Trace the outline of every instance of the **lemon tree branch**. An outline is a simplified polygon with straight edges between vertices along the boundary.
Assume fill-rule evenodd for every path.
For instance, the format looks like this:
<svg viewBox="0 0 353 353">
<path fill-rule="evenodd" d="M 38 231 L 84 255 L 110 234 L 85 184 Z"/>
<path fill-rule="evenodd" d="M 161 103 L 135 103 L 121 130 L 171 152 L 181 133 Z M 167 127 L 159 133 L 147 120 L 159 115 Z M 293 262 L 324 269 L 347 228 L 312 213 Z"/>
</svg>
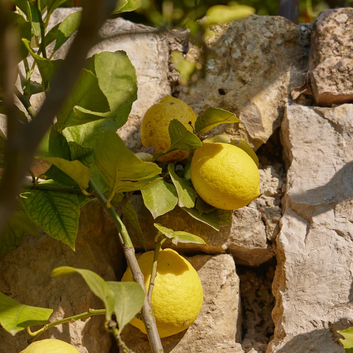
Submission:
<svg viewBox="0 0 353 353">
<path fill-rule="evenodd" d="M 119 237 L 124 253 L 125 257 L 133 275 L 134 281 L 140 284 L 146 294 L 146 289 L 144 281 L 144 276 L 137 261 L 134 248 L 130 237 L 125 226 L 113 207 L 107 207 L 107 200 L 95 182 L 91 178 L 90 183 L 90 187 L 97 198 L 111 217 L 112 217 L 117 226 Z M 163 353 L 163 347 L 159 335 L 156 324 L 151 305 L 146 295 L 142 309 L 142 314 L 151 348 L 153 353 Z"/>
</svg>

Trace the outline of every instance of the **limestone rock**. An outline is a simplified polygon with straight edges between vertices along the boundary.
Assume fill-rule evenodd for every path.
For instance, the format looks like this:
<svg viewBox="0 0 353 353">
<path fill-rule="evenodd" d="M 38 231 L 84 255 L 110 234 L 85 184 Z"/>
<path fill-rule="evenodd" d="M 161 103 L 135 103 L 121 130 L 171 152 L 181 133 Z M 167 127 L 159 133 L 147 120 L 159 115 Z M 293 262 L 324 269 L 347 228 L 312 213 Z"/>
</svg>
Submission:
<svg viewBox="0 0 353 353">
<path fill-rule="evenodd" d="M 282 196 L 282 189 L 285 177 L 282 166 L 278 163 L 271 166 L 263 166 L 260 170 L 260 187 L 262 195 L 247 206 L 233 212 L 231 227 L 223 227 L 218 231 L 205 224 L 194 219 L 181 209 L 177 207 L 172 211 L 154 220 L 149 212 L 145 207 L 141 196 L 133 196 L 132 203 L 138 213 L 141 228 L 146 240 L 146 248 L 151 251 L 154 247 L 154 239 L 157 231 L 152 223 L 158 223 L 174 230 L 186 231 L 201 237 L 206 241 L 207 245 L 187 244 L 180 243 L 176 246 L 167 240 L 165 245 L 185 254 L 206 253 L 213 254 L 229 252 L 234 256 L 236 263 L 251 266 L 257 266 L 274 256 L 274 250 L 272 244 L 279 230 L 278 225 L 281 215 L 280 201 Z M 128 224 L 128 229 L 138 249 L 143 250 L 135 232 Z"/>
<path fill-rule="evenodd" d="M 234 261 L 230 255 L 225 254 L 216 256 L 204 255 L 198 255 L 193 257 L 187 258 L 197 271 L 200 277 L 202 283 L 204 294 L 204 302 L 198 318 L 187 330 L 176 335 L 162 339 L 162 343 L 166 353 L 170 352 L 177 353 L 187 352 L 196 353 L 218 352 L 223 353 L 243 353 L 240 343 L 236 343 L 236 337 L 240 338 L 240 325 L 239 317 L 240 313 L 239 300 L 239 279 L 235 271 Z M 144 353 L 150 351 L 149 344 L 147 340 L 147 336 L 129 324 L 123 331 L 122 337 L 126 344 L 130 348 L 136 353 Z"/>
<path fill-rule="evenodd" d="M 71 266 L 94 271 L 107 280 L 115 280 L 121 276 L 124 262 L 121 248 L 118 242 L 115 226 L 97 201 L 92 201 L 81 209 L 80 225 L 76 243 L 76 248 L 75 252 L 65 244 L 44 234 L 39 237 L 28 236 L 18 248 L 13 250 L 0 260 L 0 291 L 24 304 L 55 309 L 50 319 L 52 321 L 84 312 L 92 308 L 98 309 L 103 308 L 103 304 L 90 290 L 82 278 L 78 275 L 56 278 L 51 278 L 51 271 L 55 268 L 61 266 Z M 110 349 L 111 339 L 104 328 L 104 317 L 96 316 L 91 318 L 61 325 L 50 329 L 40 337 L 45 338 L 55 338 L 64 340 L 76 346 L 81 353 L 94 352 L 108 353 Z M 0 329 L 0 352 L 17 353 L 26 347 L 29 336 L 23 331 L 14 337 L 5 331 Z"/>
<path fill-rule="evenodd" d="M 268 348 L 267 353 L 325 352 L 340 353 L 344 351 L 342 346 L 338 343 L 330 326 L 344 319 L 353 319 L 352 296 L 352 267 L 353 245 L 352 241 L 353 229 L 352 221 L 353 189 L 352 177 L 353 173 L 353 127 L 352 123 L 353 105 L 342 105 L 335 108 L 315 108 L 292 105 L 288 106 L 282 126 L 282 142 L 288 167 L 287 182 L 287 190 L 283 201 L 284 213 L 281 223 L 281 228 L 277 241 L 277 267 L 273 287 L 276 303 L 272 316 L 276 327 L 274 339 Z"/>
<path fill-rule="evenodd" d="M 301 33 L 296 25 L 282 17 L 270 17 L 253 15 L 244 20 L 234 22 L 227 26 L 223 25 L 211 28 L 216 34 L 208 40 L 208 48 L 205 52 L 205 77 L 198 80 L 191 89 L 181 93 L 180 97 L 192 106 L 197 113 L 204 111 L 207 107 L 219 107 L 235 113 L 243 121 L 239 125 L 239 129 L 233 125 L 222 125 L 211 133 L 226 133 L 248 140 L 256 149 L 268 140 L 274 130 L 280 126 L 283 113 L 283 107 L 287 103 L 289 94 L 293 88 L 303 83 L 306 69 L 305 47 L 302 42 Z"/>
<path fill-rule="evenodd" d="M 346 8 L 323 10 L 314 23 L 312 35 L 312 44 L 309 63 L 309 71 L 311 88 L 316 105 L 329 106 L 353 101 L 353 80 L 352 76 L 353 58 L 353 46 L 352 42 L 353 30 L 353 8 Z"/>
</svg>

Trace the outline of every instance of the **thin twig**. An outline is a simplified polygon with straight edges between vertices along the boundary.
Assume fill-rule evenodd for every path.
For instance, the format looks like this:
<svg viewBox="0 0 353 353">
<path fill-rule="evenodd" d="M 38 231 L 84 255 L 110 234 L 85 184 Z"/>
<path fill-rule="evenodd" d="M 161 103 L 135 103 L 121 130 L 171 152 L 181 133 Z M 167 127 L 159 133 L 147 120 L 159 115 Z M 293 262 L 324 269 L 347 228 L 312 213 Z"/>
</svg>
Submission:
<svg viewBox="0 0 353 353">
<path fill-rule="evenodd" d="M 105 315 L 107 310 L 103 309 L 91 309 L 87 312 L 86 312 L 72 316 L 47 324 L 40 329 L 34 332 L 30 331 L 30 327 L 27 327 L 27 331 L 30 336 L 33 338 L 29 339 L 29 343 L 34 341 L 41 335 L 49 329 L 53 327 L 57 326 L 61 324 L 72 322 L 89 317 L 97 315 Z"/>
<path fill-rule="evenodd" d="M 155 279 L 157 275 L 157 270 L 158 258 L 159 252 L 161 248 L 161 242 L 157 241 L 156 240 L 155 245 L 154 255 L 151 273 L 150 281 L 148 291 L 148 299 L 151 304 L 152 302 L 152 296 Z"/>
<path fill-rule="evenodd" d="M 142 309 L 142 315 L 145 325 L 152 352 L 155 353 L 163 353 L 163 348 L 156 325 L 155 319 L 153 313 L 152 308 L 148 300 L 144 280 L 144 276 L 140 268 L 135 255 L 135 251 L 133 244 L 125 226 L 113 207 L 107 207 L 107 200 L 106 198 L 92 179 L 90 180 L 90 187 L 97 198 L 116 223 L 120 239 L 123 249 L 125 257 L 133 275 L 134 281 L 141 285 L 146 295 Z"/>
</svg>

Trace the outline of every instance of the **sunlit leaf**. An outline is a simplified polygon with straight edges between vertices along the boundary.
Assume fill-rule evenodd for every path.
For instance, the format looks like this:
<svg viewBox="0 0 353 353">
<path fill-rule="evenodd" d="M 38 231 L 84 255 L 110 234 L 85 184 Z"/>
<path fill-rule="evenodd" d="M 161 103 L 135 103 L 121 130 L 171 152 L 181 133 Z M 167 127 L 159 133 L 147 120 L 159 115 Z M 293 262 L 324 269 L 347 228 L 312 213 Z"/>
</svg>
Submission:
<svg viewBox="0 0 353 353">
<path fill-rule="evenodd" d="M 114 131 L 106 131 L 101 134 L 97 141 L 95 149 L 95 156 L 98 169 L 103 179 L 111 192 L 111 197 L 107 200 L 109 201 L 114 194 L 118 192 L 125 192 L 138 190 L 149 184 L 157 175 L 161 173 L 161 169 L 155 163 L 141 161 L 134 153 L 127 148 L 119 136 Z"/>
<path fill-rule="evenodd" d="M 206 109 L 204 113 L 197 118 L 195 125 L 195 134 L 202 134 L 221 124 L 230 123 L 239 123 L 240 121 L 236 116 L 236 115 L 228 111 L 218 108 L 210 108 Z"/>
<path fill-rule="evenodd" d="M 196 66 L 196 62 L 187 60 L 181 52 L 176 50 L 172 52 L 171 58 L 174 66 L 179 73 L 182 79 L 183 84 L 186 84 L 195 70 Z"/>
<path fill-rule="evenodd" d="M 249 6 L 243 5 L 233 5 L 229 6 L 225 5 L 216 5 L 209 8 L 206 13 L 206 17 L 202 21 L 202 26 L 209 26 L 215 24 L 219 24 L 233 21 L 242 19 L 247 17 L 251 15 L 255 12 L 255 9 Z"/>
<path fill-rule="evenodd" d="M 198 236 L 194 235 L 194 234 L 183 231 L 174 231 L 157 223 L 154 223 L 154 226 L 163 234 L 167 237 L 171 239 L 173 244 L 177 245 L 179 243 L 187 243 L 202 244 L 206 244 L 204 240 Z"/>
<path fill-rule="evenodd" d="M 75 249 L 75 242 L 78 230 L 79 217 L 80 213 L 80 207 L 78 198 L 76 194 L 57 191 L 42 190 L 36 189 L 22 194 L 21 200 L 27 214 L 32 221 L 39 226 L 49 235 L 54 238 L 59 240 L 68 245 L 73 249 Z"/>
<path fill-rule="evenodd" d="M 351 327 L 344 330 L 337 330 L 338 333 L 344 337 L 339 339 L 343 345 L 346 353 L 352 353 L 353 349 L 353 328 Z"/>
<path fill-rule="evenodd" d="M 56 128 L 59 132 L 68 127 L 83 124 L 100 119 L 107 118 L 110 109 L 106 98 L 99 87 L 97 77 L 91 72 L 85 69 L 83 69 L 79 79 L 75 86 L 75 88 L 69 96 L 57 117 Z M 73 141 L 79 143 L 79 141 Z"/>
<path fill-rule="evenodd" d="M 77 183 L 81 190 L 84 190 L 88 188 L 89 181 L 91 176 L 90 173 L 90 169 L 83 164 L 78 160 L 69 161 L 65 159 L 61 158 L 53 157 L 46 158 L 42 158 L 58 168 L 71 178 Z"/>
<path fill-rule="evenodd" d="M 0 323 L 2 327 L 8 332 L 14 336 L 19 332 L 29 326 L 39 325 L 43 325 L 48 322 L 49 318 L 53 311 L 52 309 L 30 306 L 22 304 L 0 292 Z"/>
<path fill-rule="evenodd" d="M 106 318 L 109 319 L 114 311 L 114 306 L 115 300 L 113 291 L 104 279 L 94 272 L 86 269 L 80 269 L 66 266 L 55 268 L 52 272 L 52 277 L 60 277 L 70 275 L 77 273 L 81 275 L 91 290 L 104 304 L 106 311 Z"/>
<path fill-rule="evenodd" d="M 114 53 L 108 53 L 103 52 L 95 55 L 88 61 L 88 67 L 97 77 L 99 87 L 106 97 L 108 101 L 111 113 L 107 118 L 76 126 L 69 127 L 64 130 L 64 134 L 69 141 L 73 141 L 83 146 L 87 146 L 94 147 L 96 138 L 105 130 L 115 131 L 125 124 L 130 113 L 132 104 L 137 99 L 137 82 L 135 70 L 125 52 L 119 51 Z"/>
<path fill-rule="evenodd" d="M 34 4 L 33 5 L 31 1 L 28 1 L 29 5 L 28 18 L 31 24 L 32 29 L 34 36 L 35 36 L 39 37 L 41 34 L 41 30 L 40 25 L 41 15 L 39 11 Z"/>
<path fill-rule="evenodd" d="M 175 188 L 173 184 L 168 183 L 164 180 L 157 180 L 156 182 L 152 183 L 141 189 L 143 200 L 146 207 L 151 213 L 154 219 L 174 209 L 178 202 L 178 196 Z"/>
<path fill-rule="evenodd" d="M 58 50 L 70 37 L 78 28 L 80 23 L 81 17 L 81 11 L 77 11 L 72 13 L 65 18 L 59 25 L 57 29 L 57 34 L 56 41 L 54 49 L 54 51 Z"/>
<path fill-rule="evenodd" d="M 169 164 L 168 166 L 168 170 L 170 174 L 173 183 L 176 189 L 178 196 L 179 200 L 178 203 L 180 207 L 193 208 L 195 205 L 195 201 L 197 196 L 196 192 L 191 185 L 191 183 L 185 179 L 180 177 L 175 173 L 174 168 L 174 164 Z"/>
<path fill-rule="evenodd" d="M 110 289 L 114 292 L 115 298 L 114 311 L 118 324 L 120 331 L 130 322 L 141 309 L 144 302 L 145 296 L 144 290 L 142 288 L 138 283 L 134 282 L 115 282 L 110 281 L 106 282 Z"/>
<path fill-rule="evenodd" d="M 117 14 L 125 12 L 130 12 L 135 10 L 141 7 L 141 1 L 139 0 L 119 0 L 113 12 L 113 14 Z"/>
</svg>

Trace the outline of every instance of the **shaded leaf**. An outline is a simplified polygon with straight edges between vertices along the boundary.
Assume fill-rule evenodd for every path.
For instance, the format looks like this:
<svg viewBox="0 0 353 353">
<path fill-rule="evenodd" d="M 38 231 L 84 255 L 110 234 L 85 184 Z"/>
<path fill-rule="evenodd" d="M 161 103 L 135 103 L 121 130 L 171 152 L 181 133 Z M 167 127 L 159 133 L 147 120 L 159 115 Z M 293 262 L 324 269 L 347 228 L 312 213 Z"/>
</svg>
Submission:
<svg viewBox="0 0 353 353">
<path fill-rule="evenodd" d="M 17 209 L 9 221 L 6 225 L 4 230 L 0 237 L 0 257 L 6 254 L 13 249 L 20 245 L 23 239 L 28 235 L 35 235 L 39 234 L 38 228 L 28 217 L 24 211 L 21 207 L 17 207 Z"/>
<path fill-rule="evenodd" d="M 130 113 L 132 104 L 137 99 L 137 82 L 135 70 L 125 52 L 119 51 L 118 52 L 105 54 L 105 52 L 94 55 L 88 62 L 88 66 L 97 77 L 99 86 L 101 90 L 107 98 L 111 112 L 108 118 L 76 126 L 69 127 L 63 131 L 69 141 L 74 141 L 83 146 L 94 146 L 96 138 L 104 131 L 110 130 L 115 131 L 125 124 Z"/>
<path fill-rule="evenodd" d="M 47 9 L 48 13 L 47 16 L 50 16 L 56 8 L 61 7 L 59 6 L 66 2 L 66 0 L 47 0 Z"/>
<path fill-rule="evenodd" d="M 27 17 L 28 19 L 29 15 L 29 11 L 30 11 L 29 5 L 29 1 L 27 0 L 10 0 L 13 4 L 19 8 Z"/>
<path fill-rule="evenodd" d="M 44 91 L 48 91 L 49 89 L 49 82 L 54 72 L 54 65 L 52 61 L 48 59 L 42 57 L 34 52 L 32 48 L 30 46 L 30 41 L 24 38 L 23 37 L 22 41 L 34 59 L 38 67 L 42 79 Z"/>
<path fill-rule="evenodd" d="M 109 112 L 109 106 L 106 98 L 99 87 L 97 77 L 91 72 L 85 69 L 83 69 L 79 79 L 75 86 L 75 88 L 69 96 L 57 117 L 56 128 L 59 132 L 69 126 L 73 126 L 104 118 L 108 116 Z M 76 142 L 80 142 L 73 140 Z"/>
<path fill-rule="evenodd" d="M 98 138 L 95 149 L 95 158 L 98 169 L 104 181 L 107 185 L 111 193 L 110 197 L 108 199 L 109 202 L 116 192 L 125 192 L 138 190 L 149 184 L 162 171 L 155 163 L 141 161 L 134 153 L 127 148 L 119 136 L 114 131 L 106 131 L 101 134 L 100 138 Z"/>
<path fill-rule="evenodd" d="M 233 5 L 229 6 L 225 5 L 216 5 L 209 8 L 206 13 L 206 17 L 202 21 L 202 26 L 209 26 L 215 24 L 219 24 L 233 21 L 242 19 L 247 17 L 251 15 L 255 12 L 255 9 L 249 6 L 243 5 Z"/>
<path fill-rule="evenodd" d="M 199 135 L 204 133 L 221 124 L 230 123 L 239 123 L 240 121 L 236 116 L 236 115 L 228 111 L 218 108 L 207 108 L 204 113 L 197 118 L 195 125 L 195 133 Z"/>
<path fill-rule="evenodd" d="M 135 230 L 139 240 L 142 246 L 145 248 L 145 238 L 140 226 L 137 212 L 133 206 L 130 202 L 127 202 L 121 210 L 121 212 L 124 217 L 124 222 L 126 219 L 133 228 Z M 114 198 L 113 198 L 112 202 L 112 204 L 115 197 L 116 199 L 116 196 L 121 194 L 115 194 Z"/>
<path fill-rule="evenodd" d="M 114 310 L 114 293 L 108 285 L 106 281 L 94 272 L 86 269 L 80 269 L 67 266 L 64 266 L 53 269 L 51 276 L 56 277 L 60 277 L 70 275 L 77 273 L 81 275 L 91 290 L 104 304 L 106 311 L 106 319 L 109 320 Z"/>
<path fill-rule="evenodd" d="M 145 296 L 144 290 L 142 288 L 138 283 L 134 282 L 115 282 L 110 281 L 106 282 L 109 287 L 114 293 L 115 298 L 114 311 L 118 324 L 120 331 L 130 322 L 141 309 L 144 302 Z"/>
<path fill-rule="evenodd" d="M 94 149 L 89 147 L 85 147 L 78 144 L 70 141 L 68 144 L 69 146 L 71 156 L 71 160 L 78 160 L 83 164 L 88 167 L 92 166 L 94 162 Z"/>
<path fill-rule="evenodd" d="M 249 144 L 245 141 L 244 140 L 241 140 L 237 141 L 232 141 L 231 144 L 242 149 L 243 150 L 252 158 L 257 166 L 258 168 L 259 166 L 259 160 L 256 154 Z"/>
<path fill-rule="evenodd" d="M 178 72 L 179 72 L 183 82 L 183 84 L 186 84 L 195 70 L 196 68 L 196 62 L 187 60 L 184 56 L 180 51 L 174 50 L 176 51 L 172 51 L 171 58 L 174 66 Z"/>
<path fill-rule="evenodd" d="M 36 307 L 32 306 L 24 305 L 0 292 L 0 323 L 3 328 L 8 332 L 14 336 L 19 332 L 29 326 L 38 325 L 43 325 L 48 322 L 49 318 L 53 311 L 52 309 Z"/>
<path fill-rule="evenodd" d="M 190 233 L 183 231 L 174 231 L 157 223 L 154 223 L 154 226 L 163 234 L 167 237 L 171 239 L 173 244 L 177 245 L 179 242 L 183 243 L 206 244 L 205 241 L 201 238 L 191 233 Z"/>
<path fill-rule="evenodd" d="M 56 41 L 54 49 L 54 51 L 58 50 L 70 37 L 78 28 L 81 20 L 81 11 L 77 11 L 72 13 L 65 18 L 59 25 L 57 29 L 56 37 Z"/>
<path fill-rule="evenodd" d="M 50 163 L 54 165 L 75 181 L 78 185 L 82 191 L 88 188 L 91 175 L 90 174 L 90 169 L 77 160 L 69 161 L 65 159 L 61 158 L 53 157 L 42 158 Z"/>
<path fill-rule="evenodd" d="M 31 1 L 28 1 L 29 5 L 28 18 L 31 24 L 32 31 L 34 35 L 35 36 L 39 37 L 41 34 L 40 22 L 41 20 L 41 15 L 38 9 L 33 5 Z"/>
<path fill-rule="evenodd" d="M 178 196 L 175 188 L 173 184 L 168 183 L 164 180 L 158 180 L 141 189 L 143 200 L 146 207 L 151 213 L 154 219 L 174 209 L 178 202 Z"/>
<path fill-rule="evenodd" d="M 21 200 L 27 214 L 32 221 L 39 226 L 50 236 L 61 241 L 69 246 L 73 249 L 75 249 L 75 242 L 78 230 L 79 217 L 80 213 L 79 201 L 77 195 L 70 193 L 66 193 L 58 191 L 41 190 L 37 189 L 24 193 Z"/>
<path fill-rule="evenodd" d="M 197 196 L 196 192 L 191 185 L 191 183 L 185 179 L 180 177 L 175 173 L 174 168 L 174 164 L 169 164 L 168 166 L 168 170 L 170 174 L 173 183 L 176 189 L 178 196 L 179 200 L 178 203 L 180 207 L 193 208 L 195 205 L 195 201 Z"/>
<path fill-rule="evenodd" d="M 208 225 L 214 229 L 218 231 L 219 231 L 222 226 L 229 226 L 231 225 L 232 215 L 232 211 L 231 211 L 216 209 L 214 211 L 207 213 L 203 213 L 201 214 L 197 209 L 193 208 L 187 208 L 183 207 L 182 209 L 186 212 L 192 217 L 197 220 Z"/>
<path fill-rule="evenodd" d="M 202 143 L 196 135 L 185 128 L 185 127 L 181 122 L 174 118 L 169 125 L 169 133 L 171 141 L 171 144 L 169 148 L 161 152 L 154 155 L 156 159 L 162 155 L 166 154 L 175 150 L 189 150 L 198 148 L 202 146 Z"/>
</svg>

